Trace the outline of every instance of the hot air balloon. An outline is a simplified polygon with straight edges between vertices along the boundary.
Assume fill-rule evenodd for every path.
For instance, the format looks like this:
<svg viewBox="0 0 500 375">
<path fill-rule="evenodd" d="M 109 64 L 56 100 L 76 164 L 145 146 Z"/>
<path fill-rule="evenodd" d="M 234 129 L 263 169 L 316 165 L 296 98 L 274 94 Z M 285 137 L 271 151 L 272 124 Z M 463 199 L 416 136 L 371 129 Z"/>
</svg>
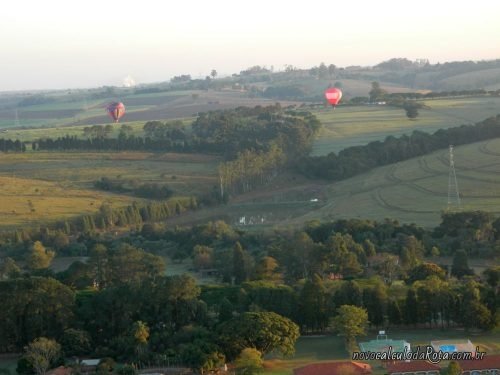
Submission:
<svg viewBox="0 0 500 375">
<path fill-rule="evenodd" d="M 111 102 L 113 103 L 109 103 L 106 107 L 106 110 L 110 117 L 117 123 L 122 116 L 124 115 L 125 111 L 125 107 L 123 103 L 119 102 Z"/>
<path fill-rule="evenodd" d="M 325 92 L 325 96 L 328 102 L 335 108 L 335 107 L 339 102 L 342 96 L 342 91 L 338 88 L 334 87 L 332 88 L 328 88 Z"/>
</svg>

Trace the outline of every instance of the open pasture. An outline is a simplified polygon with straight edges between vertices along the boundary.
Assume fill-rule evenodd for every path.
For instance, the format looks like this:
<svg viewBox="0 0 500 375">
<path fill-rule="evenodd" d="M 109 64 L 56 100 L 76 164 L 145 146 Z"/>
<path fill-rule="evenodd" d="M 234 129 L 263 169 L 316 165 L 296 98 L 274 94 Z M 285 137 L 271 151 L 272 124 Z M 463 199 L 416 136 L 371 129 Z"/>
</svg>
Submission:
<svg viewBox="0 0 500 375">
<path fill-rule="evenodd" d="M 335 220 L 343 218 L 355 218 L 381 220 L 388 218 L 429 227 L 439 224 L 441 213 L 447 209 L 448 175 L 449 170 L 448 149 L 431 154 L 375 169 L 364 174 L 337 182 L 297 180 L 289 178 L 275 183 L 272 188 L 240 196 L 228 205 L 219 207 L 211 211 L 205 210 L 197 211 L 196 217 L 187 216 L 171 219 L 186 224 L 200 220 L 221 219 L 246 228 L 298 227 L 311 220 Z M 500 138 L 468 145 L 455 147 L 455 165 L 463 210 L 484 210 L 500 215 L 500 150 Z"/>
<path fill-rule="evenodd" d="M 327 199 L 326 204 L 319 209 L 300 217 L 300 221 L 327 217 L 332 219 L 344 217 L 376 219 L 393 218 L 405 222 L 413 222 L 426 226 L 433 226 L 439 223 L 441 212 L 447 209 L 448 176 L 449 170 L 448 150 L 441 150 L 425 156 L 387 166 L 377 168 L 365 174 L 329 185 L 325 192 Z M 483 210 L 500 214 L 500 153 L 494 150 L 500 149 L 500 138 L 455 148 L 455 165 L 463 210 Z"/>
<path fill-rule="evenodd" d="M 152 120 L 162 120 L 177 119 L 196 116 L 198 112 L 234 108 L 240 106 L 273 105 L 277 100 L 258 98 L 250 98 L 246 92 L 234 90 L 215 91 L 211 90 L 207 91 L 196 90 L 194 91 L 178 91 L 143 94 L 126 95 L 118 99 L 126 105 L 126 113 L 120 122 L 125 123 L 144 122 Z M 118 98 L 94 100 L 60 101 L 24 107 L 4 109 L 0 111 L 0 128 L 9 128 L 22 126 L 52 128 L 61 128 L 60 135 L 64 135 L 66 127 L 70 126 L 103 124 L 107 124 L 111 122 L 104 109 L 107 103 Z M 283 106 L 301 103 L 290 101 L 279 101 Z M 10 132 L 22 133 L 22 130 L 14 129 Z"/>
<path fill-rule="evenodd" d="M 313 146 L 312 155 L 325 155 L 331 152 L 338 152 L 347 147 L 367 144 L 372 141 L 383 140 L 388 136 L 399 136 L 410 133 L 416 130 L 432 133 L 442 128 L 448 128 L 478 122 L 500 113 L 500 97 L 477 97 L 475 98 L 462 98 L 427 100 L 423 101 L 430 109 L 419 110 L 419 117 L 415 120 L 409 120 L 403 109 L 386 106 L 344 106 L 340 105 L 334 110 L 330 107 L 313 111 L 323 125 L 319 135 Z"/>
<path fill-rule="evenodd" d="M 31 226 L 42 223 L 65 219 L 84 214 L 95 213 L 104 202 L 114 206 L 124 205 L 132 201 L 131 197 L 117 196 L 96 191 L 67 188 L 56 182 L 40 181 L 40 180 L 0 176 L 0 229 L 6 229 L 23 226 Z"/>
<path fill-rule="evenodd" d="M 94 188 L 94 182 L 106 176 L 112 180 L 121 181 L 127 186 L 152 182 L 167 185 L 173 190 L 176 196 L 185 196 L 196 195 L 209 191 L 216 183 L 216 171 L 218 159 L 212 156 L 197 154 L 157 154 L 133 152 L 109 153 L 86 153 L 28 152 L 21 154 L 17 153 L 1 154 L 0 159 L 0 227 L 4 228 L 26 224 L 30 225 L 35 223 L 46 222 L 97 211 L 103 202 L 119 206 L 142 200 L 131 195 L 102 192 Z"/>
</svg>

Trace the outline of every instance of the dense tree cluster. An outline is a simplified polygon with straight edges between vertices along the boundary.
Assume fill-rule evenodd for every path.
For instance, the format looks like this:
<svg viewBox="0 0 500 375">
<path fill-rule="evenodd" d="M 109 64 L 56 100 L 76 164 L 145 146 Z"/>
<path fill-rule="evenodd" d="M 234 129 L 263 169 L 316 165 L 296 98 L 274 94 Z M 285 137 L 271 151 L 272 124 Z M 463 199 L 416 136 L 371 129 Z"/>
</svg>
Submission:
<svg viewBox="0 0 500 375">
<path fill-rule="evenodd" d="M 26 146 L 21 141 L 17 140 L 13 141 L 14 140 L 8 139 L 0 138 L 0 152 L 22 152 L 26 151 Z"/>
<path fill-rule="evenodd" d="M 173 195 L 173 191 L 167 186 L 156 183 L 134 184 L 134 186 L 128 186 L 126 182 L 117 180 L 113 180 L 107 177 L 100 177 L 102 178 L 94 183 L 95 187 L 101 190 L 122 193 L 131 193 L 135 196 L 157 200 L 168 199 Z"/>
<path fill-rule="evenodd" d="M 56 339 L 65 355 L 92 355 L 142 363 L 182 364 L 201 371 L 213 369 L 232 359 L 242 368 L 259 366 L 261 356 L 271 352 L 292 353 L 299 332 L 322 332 L 334 330 L 345 334 L 347 349 L 352 350 L 355 338 L 364 333 L 367 326 L 375 328 L 397 326 L 420 327 L 463 327 L 468 330 L 490 329 L 498 325 L 500 268 L 492 267 L 478 276 L 467 266 L 468 258 L 480 255 L 498 256 L 500 226 L 493 216 L 479 212 L 444 214 L 442 223 L 432 231 L 391 221 L 345 220 L 330 222 L 311 222 L 302 230 L 267 233 L 242 232 L 219 220 L 187 228 L 166 228 L 146 223 L 140 233 L 113 240 L 91 235 L 77 239 L 88 257 L 57 274 L 44 267 L 18 267 L 19 256 L 36 248 L 47 255 L 50 247 L 60 255 L 75 244 L 49 232 L 41 243 L 26 242 L 18 244 L 3 241 L 0 250 L 13 256 L 1 262 L 0 297 L 5 307 L 0 313 L 0 347 L 4 351 L 16 351 L 38 338 Z M 189 275 L 165 277 L 165 256 L 174 261 L 190 257 L 196 269 L 217 275 L 218 284 L 198 286 Z M 424 259 L 439 252 L 455 256 L 452 267 L 441 266 Z M 112 220 L 112 212 L 102 212 L 104 220 Z"/>
<path fill-rule="evenodd" d="M 485 120 L 474 125 L 463 125 L 459 127 L 439 130 L 432 134 L 419 131 L 414 131 L 410 136 L 404 135 L 398 138 L 389 135 L 384 141 L 375 141 L 363 146 L 355 146 L 344 149 L 337 154 L 333 152 L 325 156 L 304 158 L 298 164 L 299 170 L 306 175 L 313 177 L 334 180 L 341 180 L 369 170 L 373 168 L 405 160 L 440 149 L 447 148 L 450 144 L 459 145 L 467 144 L 493 138 L 500 136 L 500 115 Z"/>
<path fill-rule="evenodd" d="M 221 154 L 228 160 L 236 159 L 240 153 L 247 152 L 258 154 L 268 152 L 274 147 L 278 147 L 288 158 L 295 159 L 306 155 L 311 148 L 314 135 L 319 129 L 320 123 L 314 116 L 307 112 L 284 111 L 278 104 L 273 106 L 249 108 L 241 107 L 231 110 L 217 111 L 201 113 L 193 123 L 191 132 L 187 132 L 185 127 L 178 121 L 164 123 L 159 121 L 149 121 L 144 126 L 145 137 L 128 134 L 122 129 L 117 138 L 108 138 L 109 131 L 104 127 L 95 126 L 86 128 L 85 139 L 74 136 L 66 136 L 55 139 L 48 138 L 40 139 L 33 143 L 33 150 L 146 150 L 150 151 L 203 152 Z"/>
</svg>

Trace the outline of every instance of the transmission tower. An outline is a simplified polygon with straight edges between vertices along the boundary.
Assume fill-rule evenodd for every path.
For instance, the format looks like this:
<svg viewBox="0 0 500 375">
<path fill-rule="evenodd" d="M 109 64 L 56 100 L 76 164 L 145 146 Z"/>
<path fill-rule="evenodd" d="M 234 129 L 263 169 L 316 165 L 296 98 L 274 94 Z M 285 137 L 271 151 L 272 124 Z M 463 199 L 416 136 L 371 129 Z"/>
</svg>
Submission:
<svg viewBox="0 0 500 375">
<path fill-rule="evenodd" d="M 20 123 L 18 114 L 18 110 L 16 107 L 15 112 L 15 127 L 19 127 L 20 125 Z"/>
<path fill-rule="evenodd" d="M 454 163 L 453 149 L 453 145 L 449 145 L 449 157 L 450 165 L 449 169 L 448 190 L 448 210 L 453 208 L 457 209 L 461 209 L 461 201 L 459 191 L 456 174 Z"/>
</svg>

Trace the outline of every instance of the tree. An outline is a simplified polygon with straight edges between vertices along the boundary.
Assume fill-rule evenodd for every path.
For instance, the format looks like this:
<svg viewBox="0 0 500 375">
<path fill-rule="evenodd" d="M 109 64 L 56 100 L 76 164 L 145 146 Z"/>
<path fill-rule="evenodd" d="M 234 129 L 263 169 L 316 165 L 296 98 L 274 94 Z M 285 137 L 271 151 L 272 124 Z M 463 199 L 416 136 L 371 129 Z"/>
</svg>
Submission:
<svg viewBox="0 0 500 375">
<path fill-rule="evenodd" d="M 143 344 L 147 344 L 149 336 L 149 328 L 146 323 L 145 323 L 141 321 L 136 321 L 132 327 L 131 329 L 131 333 L 133 336 L 135 341 L 138 345 Z"/>
<path fill-rule="evenodd" d="M 299 320 L 303 329 L 316 330 L 324 330 L 328 323 L 328 300 L 326 291 L 321 278 L 316 273 L 311 280 L 307 280 L 300 294 L 299 302 Z"/>
<path fill-rule="evenodd" d="M 5 279 L 15 278 L 21 275 L 21 270 L 13 259 L 9 257 L 8 257 L 1 261 L 0 264 L 0 280 Z"/>
<path fill-rule="evenodd" d="M 451 273 L 454 276 L 460 278 L 464 276 L 472 274 L 473 272 L 469 267 L 467 254 L 464 249 L 459 249 L 455 254 L 453 258 Z"/>
<path fill-rule="evenodd" d="M 385 90 L 381 89 L 379 82 L 375 81 L 371 83 L 371 89 L 369 92 L 370 102 L 375 102 L 384 98 L 384 97 L 387 93 Z"/>
<path fill-rule="evenodd" d="M 366 335 L 366 328 L 368 324 L 368 314 L 366 309 L 355 306 L 347 305 L 343 305 L 337 309 L 337 315 L 333 320 L 333 325 L 336 331 L 337 331 L 345 337 L 346 349 L 350 352 L 354 351 L 355 347 L 355 341 L 356 337 Z"/>
<path fill-rule="evenodd" d="M 399 304 L 397 300 L 390 300 L 388 304 L 388 320 L 390 324 L 399 325 L 403 322 L 403 318 L 401 309 Z"/>
<path fill-rule="evenodd" d="M 397 256 L 386 253 L 382 253 L 380 263 L 375 267 L 379 275 L 383 277 L 386 283 L 390 285 L 393 279 L 399 275 L 401 271 L 401 267 L 399 265 L 399 261 Z"/>
<path fill-rule="evenodd" d="M 417 296 L 414 289 L 408 289 L 405 301 L 404 318 L 404 322 L 407 324 L 411 324 L 416 325 L 418 322 L 418 308 L 419 304 L 418 303 Z"/>
<path fill-rule="evenodd" d="M 246 312 L 235 318 L 221 324 L 218 329 L 219 333 L 219 340 L 222 348 L 224 348 L 226 355 L 229 359 L 234 359 L 245 348 L 254 348 L 264 355 L 274 351 L 287 355 L 293 354 L 295 347 L 295 343 L 299 336 L 299 327 L 289 319 L 272 312 Z"/>
<path fill-rule="evenodd" d="M 26 359 L 30 362 L 34 369 L 37 375 L 44 375 L 46 372 L 56 359 L 58 359 L 60 355 L 61 347 L 55 340 L 48 339 L 44 337 L 41 337 L 36 339 L 27 346 L 25 355 Z"/>
<path fill-rule="evenodd" d="M 235 366 L 238 374 L 245 375 L 252 375 L 259 372 L 263 370 L 263 360 L 260 352 L 253 348 L 244 348 L 235 361 Z"/>
<path fill-rule="evenodd" d="M 108 277 L 107 282 L 116 284 L 121 283 L 137 282 L 148 278 L 153 279 L 162 275 L 165 271 L 165 260 L 159 256 L 148 253 L 141 249 L 136 248 L 126 243 L 121 243 L 119 247 L 113 251 L 107 253 L 107 262 L 104 266 L 106 277 Z M 104 254 L 99 253 L 99 257 Z"/>
<path fill-rule="evenodd" d="M 213 80 L 214 79 L 215 79 L 217 75 L 217 71 L 214 69 L 212 69 L 210 74 Z"/>
<path fill-rule="evenodd" d="M 142 359 L 147 350 L 147 346 L 150 333 L 149 328 L 146 323 L 140 321 L 136 321 L 131 328 L 130 334 L 134 342 L 135 347 L 135 351 L 140 360 Z"/>
<path fill-rule="evenodd" d="M 202 374 L 206 371 L 211 371 L 223 365 L 225 361 L 225 356 L 220 352 L 218 347 L 212 343 L 201 339 L 196 339 L 192 342 L 181 345 L 180 352 L 181 360 L 192 369 Z"/>
<path fill-rule="evenodd" d="M 331 79 L 333 77 L 336 71 L 336 66 L 334 64 L 330 64 L 328 67 L 328 73 Z"/>
<path fill-rule="evenodd" d="M 75 294 L 71 289 L 52 278 L 32 277 L 7 280 L 0 282 L 0 300 L 3 304 L 0 313 L 0 351 L 13 350 L 7 348 L 21 348 L 37 337 L 60 337 L 72 321 L 75 304 Z"/>
<path fill-rule="evenodd" d="M 277 261 L 274 257 L 266 256 L 261 259 L 258 263 L 255 270 L 255 279 L 260 280 L 266 280 L 279 281 L 283 278 L 281 274 L 277 272 L 279 266 Z"/>
<path fill-rule="evenodd" d="M 86 331 L 70 328 L 65 330 L 61 340 L 61 343 L 63 351 L 66 356 L 72 356 L 83 355 L 87 354 L 91 351 L 92 347 L 92 340 L 90 334 Z"/>
<path fill-rule="evenodd" d="M 213 267 L 214 259 L 214 253 L 213 248 L 206 246 L 200 245 L 196 245 L 193 249 L 193 264 L 196 270 L 208 269 Z"/>
<path fill-rule="evenodd" d="M 405 110 L 407 118 L 412 120 L 417 118 L 419 114 L 418 109 L 422 106 L 417 103 L 409 101 L 406 101 L 403 105 L 403 109 Z"/>
<path fill-rule="evenodd" d="M 237 241 L 233 248 L 233 276 L 236 284 L 240 284 L 248 279 L 248 275 L 246 263 L 246 255 L 244 250 L 239 241 Z"/>
<path fill-rule="evenodd" d="M 112 373 L 116 365 L 115 361 L 111 358 L 110 357 L 106 357 L 106 358 L 101 359 L 97 367 L 97 374 L 101 375 L 102 374 L 107 374 Z"/>
<path fill-rule="evenodd" d="M 486 278 L 486 282 L 493 288 L 497 288 L 499 284 L 500 280 L 500 266 L 492 266 L 484 271 L 483 274 Z"/>
<path fill-rule="evenodd" d="M 460 375 L 462 372 L 462 370 L 458 362 L 454 361 L 450 361 L 446 370 L 445 375 Z"/>
<path fill-rule="evenodd" d="M 409 275 L 407 281 L 408 284 L 412 284 L 418 280 L 424 280 L 431 276 L 435 276 L 442 280 L 446 279 L 446 273 L 444 269 L 437 265 L 433 263 L 423 263 L 418 265 L 410 270 Z"/>
<path fill-rule="evenodd" d="M 377 327 L 384 323 L 384 318 L 386 310 L 387 302 L 387 289 L 384 283 L 378 283 L 375 287 L 371 288 L 365 288 L 363 292 L 363 304 L 366 309 L 368 313 L 368 317 L 371 324 Z"/>
<path fill-rule="evenodd" d="M 30 248 L 26 259 L 28 268 L 32 270 L 45 269 L 49 267 L 55 255 L 55 252 L 46 249 L 40 241 L 36 241 Z"/>
<path fill-rule="evenodd" d="M 58 251 L 62 249 L 67 246 L 70 242 L 68 237 L 65 233 L 58 231 L 55 235 L 52 241 L 53 243 L 54 248 Z"/>
<path fill-rule="evenodd" d="M 328 68 L 324 62 L 321 62 L 318 69 L 318 78 L 320 79 L 324 79 L 328 78 L 329 73 L 329 69 Z"/>
</svg>

